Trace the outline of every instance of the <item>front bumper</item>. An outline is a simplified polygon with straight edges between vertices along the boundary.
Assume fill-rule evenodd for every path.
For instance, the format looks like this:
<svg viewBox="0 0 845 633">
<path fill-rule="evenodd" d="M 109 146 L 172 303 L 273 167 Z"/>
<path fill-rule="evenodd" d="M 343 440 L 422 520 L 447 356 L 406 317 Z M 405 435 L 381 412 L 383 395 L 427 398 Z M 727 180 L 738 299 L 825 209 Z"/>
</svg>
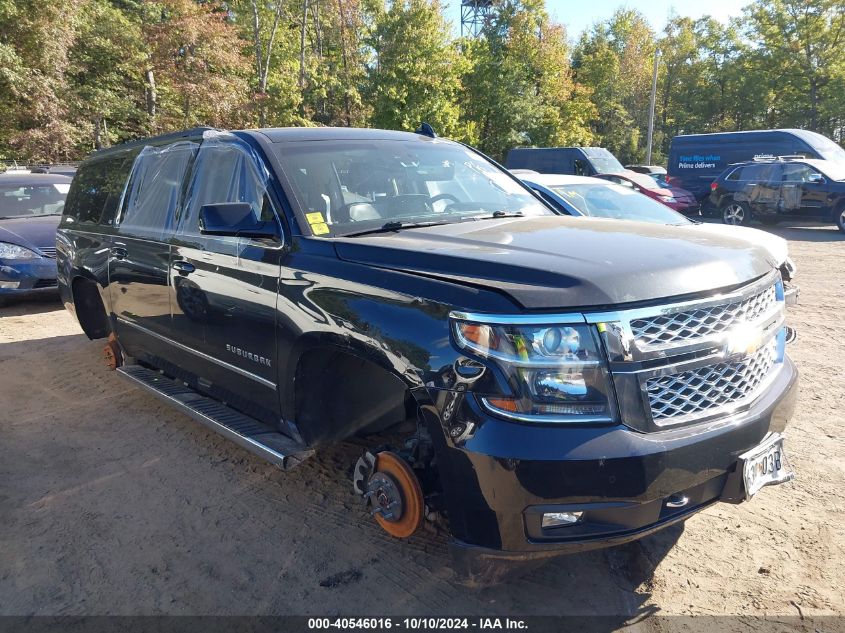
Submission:
<svg viewBox="0 0 845 633">
<path fill-rule="evenodd" d="M 722 497 L 736 486 L 726 484 L 736 477 L 737 457 L 761 442 L 769 432 L 782 431 L 793 411 L 798 390 L 798 373 L 788 356 L 770 386 L 746 410 L 718 420 L 666 431 L 642 433 L 623 426 L 589 427 L 518 424 L 488 417 L 466 396 L 457 408 L 457 417 L 476 430 L 463 442 L 454 443 L 440 461 L 456 563 L 466 570 L 469 561 L 532 561 L 558 555 L 612 546 L 638 539 L 685 519 L 718 500 L 739 501 Z M 543 513 L 583 511 L 582 520 L 572 526 L 544 529 L 541 525 Z"/>
<path fill-rule="evenodd" d="M 55 259 L 43 257 L 38 259 L 24 260 L 0 260 L 0 282 L 9 282 L 17 285 L 13 287 L 0 287 L 0 299 L 10 297 L 27 297 L 46 294 L 57 294 L 57 267 Z"/>
</svg>

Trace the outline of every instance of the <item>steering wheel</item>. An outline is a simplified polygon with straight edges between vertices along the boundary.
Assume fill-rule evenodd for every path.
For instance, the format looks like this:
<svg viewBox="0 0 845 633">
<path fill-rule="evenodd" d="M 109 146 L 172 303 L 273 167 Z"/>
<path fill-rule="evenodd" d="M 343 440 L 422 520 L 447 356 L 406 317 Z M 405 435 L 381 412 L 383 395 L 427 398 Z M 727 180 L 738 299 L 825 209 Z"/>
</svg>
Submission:
<svg viewBox="0 0 845 633">
<path fill-rule="evenodd" d="M 455 196 L 451 194 L 447 193 L 442 193 L 429 198 L 429 204 L 433 204 L 441 200 L 450 199 L 455 203 L 460 203 L 460 200 Z"/>
</svg>

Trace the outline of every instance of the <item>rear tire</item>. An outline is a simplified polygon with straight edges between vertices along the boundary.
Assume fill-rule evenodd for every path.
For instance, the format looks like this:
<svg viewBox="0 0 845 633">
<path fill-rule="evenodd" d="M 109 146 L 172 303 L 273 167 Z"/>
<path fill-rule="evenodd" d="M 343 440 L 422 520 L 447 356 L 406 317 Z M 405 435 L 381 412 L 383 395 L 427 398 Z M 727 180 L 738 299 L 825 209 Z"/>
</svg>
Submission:
<svg viewBox="0 0 845 633">
<path fill-rule="evenodd" d="M 732 200 L 723 206 L 721 210 L 721 219 L 724 224 L 741 226 L 749 224 L 751 217 L 751 211 L 747 204 L 743 202 L 738 202 Z"/>
<path fill-rule="evenodd" d="M 835 222 L 840 232 L 845 233 L 845 203 L 836 210 L 834 217 Z"/>
</svg>

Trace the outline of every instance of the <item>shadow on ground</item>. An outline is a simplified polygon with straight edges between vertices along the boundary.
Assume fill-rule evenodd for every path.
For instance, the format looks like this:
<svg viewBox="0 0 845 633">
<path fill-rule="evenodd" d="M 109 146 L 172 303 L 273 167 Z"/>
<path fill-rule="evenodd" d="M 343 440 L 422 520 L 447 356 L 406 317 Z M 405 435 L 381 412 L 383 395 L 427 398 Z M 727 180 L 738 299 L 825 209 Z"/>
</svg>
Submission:
<svg viewBox="0 0 845 633">
<path fill-rule="evenodd" d="M 63 305 L 57 296 L 48 295 L 37 297 L 24 300 L 15 298 L 11 299 L 4 297 L 0 303 L 0 320 L 5 316 L 19 316 L 29 314 L 38 314 L 63 309 Z"/>
<path fill-rule="evenodd" d="M 120 380 L 99 362 L 100 343 L 78 334 L 0 345 L 0 434 L 0 506 L 0 614 L 113 614 L 494 615 L 604 614 L 626 619 L 652 613 L 648 606 L 653 572 L 683 531 L 674 526 L 641 542 L 610 550 L 559 558 L 503 585 L 479 589 L 462 587 L 452 572 L 444 535 L 424 531 L 405 541 L 394 540 L 377 527 L 353 493 L 348 474 L 362 446 L 350 442 L 328 449 L 294 470 L 284 474 Z"/>
</svg>

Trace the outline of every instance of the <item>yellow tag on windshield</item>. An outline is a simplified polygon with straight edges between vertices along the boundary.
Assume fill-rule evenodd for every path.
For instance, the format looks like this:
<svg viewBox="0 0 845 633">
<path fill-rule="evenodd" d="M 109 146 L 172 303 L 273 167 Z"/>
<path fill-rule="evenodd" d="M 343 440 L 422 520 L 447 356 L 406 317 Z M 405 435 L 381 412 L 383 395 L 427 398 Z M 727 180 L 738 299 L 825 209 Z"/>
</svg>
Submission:
<svg viewBox="0 0 845 633">
<path fill-rule="evenodd" d="M 316 235 L 321 235 L 326 234 L 330 232 L 329 226 L 325 223 L 318 223 L 310 225 L 315 236 Z"/>
<path fill-rule="evenodd" d="M 318 224 L 325 224 L 325 221 L 321 212 L 312 212 L 306 214 L 306 218 L 309 224 L 313 225 Z"/>
</svg>

